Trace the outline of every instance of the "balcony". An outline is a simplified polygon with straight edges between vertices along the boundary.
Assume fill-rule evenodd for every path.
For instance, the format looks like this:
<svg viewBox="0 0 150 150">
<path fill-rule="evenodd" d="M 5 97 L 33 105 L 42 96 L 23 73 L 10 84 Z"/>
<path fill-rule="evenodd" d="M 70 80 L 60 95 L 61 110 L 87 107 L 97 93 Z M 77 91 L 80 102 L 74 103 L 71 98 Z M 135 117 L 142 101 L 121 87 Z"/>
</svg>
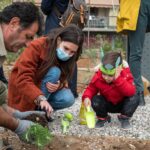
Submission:
<svg viewBox="0 0 150 150">
<path fill-rule="evenodd" d="M 112 32 L 116 31 L 116 17 L 112 16 L 114 17 L 103 17 L 89 16 L 89 18 L 86 25 L 84 29 L 84 31 L 100 31 L 105 32 L 109 31 L 108 32 L 112 31 Z"/>
</svg>

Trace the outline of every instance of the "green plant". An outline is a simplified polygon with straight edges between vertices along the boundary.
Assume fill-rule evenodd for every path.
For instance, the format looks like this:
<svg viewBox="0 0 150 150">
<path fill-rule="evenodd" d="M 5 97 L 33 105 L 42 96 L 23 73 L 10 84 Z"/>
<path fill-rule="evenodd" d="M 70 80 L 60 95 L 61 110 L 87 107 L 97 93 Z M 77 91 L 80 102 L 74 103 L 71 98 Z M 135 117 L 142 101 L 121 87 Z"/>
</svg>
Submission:
<svg viewBox="0 0 150 150">
<path fill-rule="evenodd" d="M 74 120 L 73 119 L 73 115 L 70 113 L 68 112 L 64 114 L 65 118 L 66 118 L 70 121 Z"/>
<path fill-rule="evenodd" d="M 23 51 L 23 47 L 22 49 L 20 49 L 17 53 L 9 52 L 8 53 L 6 57 L 7 57 L 7 63 L 10 64 L 13 62 L 17 61 L 16 60 L 22 52 Z"/>
<path fill-rule="evenodd" d="M 68 130 L 70 126 L 70 122 L 73 121 L 73 115 L 71 113 L 67 112 L 67 114 L 66 112 L 61 120 L 61 124 L 62 132 L 63 134 L 67 133 L 67 129 Z"/>
<path fill-rule="evenodd" d="M 39 148 L 37 149 L 43 149 L 45 145 L 46 146 L 52 139 L 53 135 L 49 132 L 48 128 L 44 127 L 39 124 L 35 124 L 31 126 L 23 136 L 22 138 L 26 141 L 35 145 Z"/>
<path fill-rule="evenodd" d="M 114 44 L 115 48 L 115 49 L 119 49 L 124 50 L 124 44 L 122 39 L 118 37 L 115 39 L 115 46 Z"/>
<path fill-rule="evenodd" d="M 103 45 L 102 47 L 104 51 L 104 52 L 108 52 L 112 50 L 112 46 L 107 40 Z"/>
<path fill-rule="evenodd" d="M 12 0 L 0 0 L 0 10 L 1 12 L 3 8 L 12 3 Z"/>
</svg>

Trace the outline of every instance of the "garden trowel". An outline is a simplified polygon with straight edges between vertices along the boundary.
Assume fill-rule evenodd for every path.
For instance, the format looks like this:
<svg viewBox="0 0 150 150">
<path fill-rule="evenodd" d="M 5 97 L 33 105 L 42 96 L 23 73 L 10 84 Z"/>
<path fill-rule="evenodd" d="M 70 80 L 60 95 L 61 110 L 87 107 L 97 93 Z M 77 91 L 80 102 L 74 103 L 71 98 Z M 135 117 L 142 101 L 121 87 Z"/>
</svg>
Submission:
<svg viewBox="0 0 150 150">
<path fill-rule="evenodd" d="M 90 106 L 87 106 L 85 113 L 86 122 L 89 129 L 90 128 L 94 128 L 95 126 L 95 114 L 91 108 Z"/>
</svg>

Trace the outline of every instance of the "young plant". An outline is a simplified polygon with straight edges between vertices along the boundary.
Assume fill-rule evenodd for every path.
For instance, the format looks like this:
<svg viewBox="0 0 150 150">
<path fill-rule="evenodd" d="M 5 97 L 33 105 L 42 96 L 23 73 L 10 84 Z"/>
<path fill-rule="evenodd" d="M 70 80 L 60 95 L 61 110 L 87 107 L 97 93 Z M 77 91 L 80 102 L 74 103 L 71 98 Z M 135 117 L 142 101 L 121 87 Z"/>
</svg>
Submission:
<svg viewBox="0 0 150 150">
<path fill-rule="evenodd" d="M 61 120 L 61 125 L 63 135 L 64 134 L 66 134 L 68 129 L 69 129 L 70 125 L 70 122 L 73 121 L 73 115 L 71 113 L 67 112 L 67 114 L 66 112 Z"/>
<path fill-rule="evenodd" d="M 68 130 L 70 125 L 68 120 L 64 117 L 61 119 L 61 123 L 62 133 L 65 134 L 67 133 L 67 129 Z"/>
<path fill-rule="evenodd" d="M 45 145 L 46 146 L 52 139 L 53 135 L 49 132 L 48 128 L 46 128 L 42 126 L 39 124 L 35 124 L 31 126 L 23 136 L 22 138 L 28 142 L 33 144 L 37 146 L 39 149 L 43 149 Z"/>
</svg>

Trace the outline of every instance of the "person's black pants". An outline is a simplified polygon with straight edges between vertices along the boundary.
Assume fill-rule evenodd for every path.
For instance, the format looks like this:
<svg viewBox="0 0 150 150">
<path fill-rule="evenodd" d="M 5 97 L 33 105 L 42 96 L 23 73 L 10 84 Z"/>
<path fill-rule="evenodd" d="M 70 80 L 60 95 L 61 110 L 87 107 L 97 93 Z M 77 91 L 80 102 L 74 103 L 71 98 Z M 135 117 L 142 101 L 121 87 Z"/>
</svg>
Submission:
<svg viewBox="0 0 150 150">
<path fill-rule="evenodd" d="M 132 116 L 139 104 L 139 100 L 137 95 L 132 96 L 134 97 L 129 97 L 125 98 L 122 102 L 116 105 L 115 105 L 108 101 L 102 96 L 101 95 L 97 95 L 93 97 L 92 102 L 92 107 L 94 111 L 95 111 L 97 116 L 103 118 L 107 117 L 109 112 L 112 113 L 121 113 L 121 114 L 126 116 L 128 117 L 132 117 Z"/>
<path fill-rule="evenodd" d="M 75 98 L 78 97 L 77 88 L 77 62 L 75 65 L 75 68 L 74 68 L 72 76 L 70 80 L 69 81 L 69 87 L 71 90 Z"/>
</svg>

